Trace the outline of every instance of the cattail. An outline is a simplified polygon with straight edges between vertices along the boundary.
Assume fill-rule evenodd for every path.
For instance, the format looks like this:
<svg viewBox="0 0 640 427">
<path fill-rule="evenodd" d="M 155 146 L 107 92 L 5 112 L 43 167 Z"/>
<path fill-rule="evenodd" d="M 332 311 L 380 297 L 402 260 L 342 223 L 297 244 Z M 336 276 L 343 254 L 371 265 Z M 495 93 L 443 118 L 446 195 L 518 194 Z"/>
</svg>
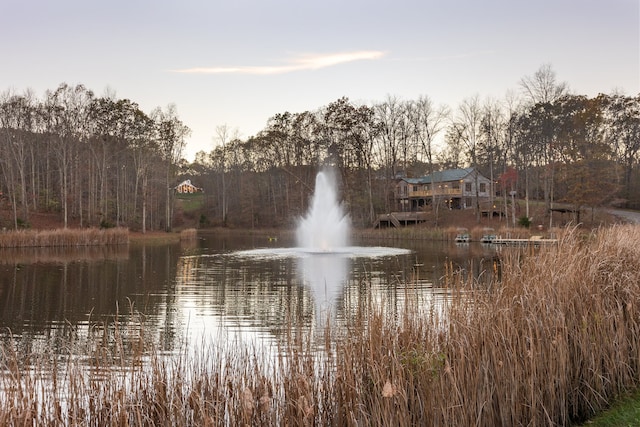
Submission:
<svg viewBox="0 0 640 427">
<path fill-rule="evenodd" d="M 386 398 L 390 398 L 396 395 L 396 390 L 392 383 L 388 380 L 387 380 L 384 385 L 382 392 L 382 397 Z"/>
</svg>

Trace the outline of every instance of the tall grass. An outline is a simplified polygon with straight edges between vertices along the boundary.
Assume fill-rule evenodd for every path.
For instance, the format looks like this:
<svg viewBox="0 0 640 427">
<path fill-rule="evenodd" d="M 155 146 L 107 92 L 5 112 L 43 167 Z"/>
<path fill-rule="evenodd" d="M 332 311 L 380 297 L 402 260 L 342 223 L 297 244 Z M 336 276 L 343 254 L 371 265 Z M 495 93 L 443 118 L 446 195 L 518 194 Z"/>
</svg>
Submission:
<svg viewBox="0 0 640 427">
<path fill-rule="evenodd" d="M 91 333 L 84 347 L 91 349 L 89 361 L 78 359 L 71 343 L 66 359 L 46 354 L 27 362 L 6 343 L 0 351 L 0 425 L 264 425 L 337 425 L 532 426 L 565 425 L 590 417 L 620 393 L 639 386 L 640 373 L 640 227 L 618 226 L 583 237 L 571 232 L 564 234 L 557 247 L 543 248 L 536 254 L 503 251 L 501 282 L 484 289 L 451 270 L 444 281 L 451 293 L 443 307 L 426 311 L 420 300 L 409 304 L 400 317 L 387 313 L 373 299 L 361 298 L 353 316 L 323 331 L 288 330 L 288 342 L 272 357 L 263 350 L 229 342 L 205 343 L 195 352 L 166 357 L 144 336 L 144 328 L 116 327 L 113 333 Z"/>
<path fill-rule="evenodd" d="M 119 228 L 101 229 L 94 228 L 82 229 L 63 229 L 41 230 L 22 230 L 0 233 L 0 248 L 46 247 L 62 247 L 85 246 L 108 245 L 117 245 L 128 244 L 129 240 L 129 231 L 125 228 L 117 227 Z"/>
<path fill-rule="evenodd" d="M 187 228 L 189 229 L 185 229 L 180 232 L 180 240 L 183 241 L 189 241 L 196 240 L 198 236 L 197 235 L 197 230 L 194 228 Z"/>
</svg>

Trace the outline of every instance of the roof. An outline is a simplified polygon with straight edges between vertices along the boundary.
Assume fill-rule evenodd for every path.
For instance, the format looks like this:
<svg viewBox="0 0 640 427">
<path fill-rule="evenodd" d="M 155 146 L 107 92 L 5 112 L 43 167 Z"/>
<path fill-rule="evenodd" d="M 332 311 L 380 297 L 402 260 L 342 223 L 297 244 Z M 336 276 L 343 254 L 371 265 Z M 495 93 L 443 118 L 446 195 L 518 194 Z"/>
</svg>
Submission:
<svg viewBox="0 0 640 427">
<path fill-rule="evenodd" d="M 404 178 L 405 181 L 410 184 L 428 184 L 432 182 L 445 182 L 458 181 L 463 179 L 469 175 L 474 171 L 474 168 L 466 168 L 462 169 L 452 169 L 436 172 L 433 174 L 433 178 L 429 175 L 417 178 Z"/>
<path fill-rule="evenodd" d="M 191 186 L 192 186 L 196 187 L 192 184 L 190 179 L 186 179 L 175 187 L 176 188 L 184 185 Z"/>
<path fill-rule="evenodd" d="M 191 187 L 199 191 L 203 191 L 203 189 L 192 184 L 190 179 L 187 179 L 185 180 L 173 188 L 177 190 L 183 187 Z"/>
</svg>

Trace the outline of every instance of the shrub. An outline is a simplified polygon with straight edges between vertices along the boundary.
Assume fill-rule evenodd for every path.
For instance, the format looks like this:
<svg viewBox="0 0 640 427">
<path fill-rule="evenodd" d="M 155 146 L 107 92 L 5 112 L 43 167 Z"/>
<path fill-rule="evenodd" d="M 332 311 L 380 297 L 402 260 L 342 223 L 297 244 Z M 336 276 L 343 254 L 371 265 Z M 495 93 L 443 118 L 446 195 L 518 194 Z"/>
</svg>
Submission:
<svg viewBox="0 0 640 427">
<path fill-rule="evenodd" d="M 523 216 L 518 219 L 518 224 L 523 227 L 525 228 L 529 228 L 531 224 L 531 219 L 525 216 Z"/>
<path fill-rule="evenodd" d="M 206 227 L 209 225 L 209 221 L 206 215 L 205 214 L 201 214 L 199 220 L 199 227 L 202 228 Z"/>
<path fill-rule="evenodd" d="M 19 218 L 16 219 L 17 227 L 21 229 L 26 229 L 30 228 L 30 226 L 29 222 Z"/>
<path fill-rule="evenodd" d="M 105 219 L 102 219 L 100 223 L 100 228 L 103 229 L 107 229 L 114 228 L 115 226 L 113 223 Z"/>
</svg>

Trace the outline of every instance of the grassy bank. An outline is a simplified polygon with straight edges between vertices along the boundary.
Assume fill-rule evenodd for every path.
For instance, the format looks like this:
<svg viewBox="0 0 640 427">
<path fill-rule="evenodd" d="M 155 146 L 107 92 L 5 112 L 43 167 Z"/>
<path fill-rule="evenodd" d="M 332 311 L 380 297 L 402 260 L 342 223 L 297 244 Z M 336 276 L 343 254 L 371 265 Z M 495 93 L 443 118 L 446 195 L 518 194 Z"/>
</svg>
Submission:
<svg viewBox="0 0 640 427">
<path fill-rule="evenodd" d="M 452 295 L 442 310 L 421 311 L 423 302 L 414 300 L 399 317 L 383 311 L 374 300 L 361 299 L 353 317 L 317 338 L 317 331 L 288 330 L 288 341 L 272 359 L 262 349 L 244 347 L 232 342 L 204 343 L 194 354 L 186 353 L 166 359 L 144 333 L 144 317 L 132 313 L 132 323 L 107 332 L 96 326 L 86 338 L 59 345 L 70 353 L 65 359 L 46 352 L 24 359 L 10 343 L 0 347 L 0 425 L 348 425 L 532 426 L 567 425 L 587 419 L 626 392 L 638 387 L 640 376 L 640 227 L 621 226 L 601 230 L 587 237 L 570 232 L 565 233 L 556 247 L 543 248 L 535 255 L 503 251 L 501 282 L 482 289 L 453 271 L 444 279 Z M 87 357 L 77 357 L 78 348 L 88 352 Z"/>
<path fill-rule="evenodd" d="M 615 402 L 611 408 L 599 414 L 592 419 L 588 420 L 583 426 L 587 427 L 631 427 L 640 425 L 640 389 L 632 393 L 626 394 Z"/>
<path fill-rule="evenodd" d="M 549 230 L 546 229 L 542 231 L 536 229 L 501 227 L 495 228 L 480 226 L 470 228 L 454 227 L 445 227 L 437 228 L 417 226 L 408 226 L 410 227 L 375 229 L 362 229 L 354 230 L 354 234 L 359 237 L 377 239 L 400 240 L 408 239 L 415 240 L 427 240 L 454 241 L 457 235 L 465 233 L 469 234 L 472 241 L 480 241 L 481 237 L 488 234 L 492 234 L 507 238 L 520 238 L 527 239 L 534 235 L 540 235 L 546 237 L 556 237 L 564 233 L 565 229 L 560 229 L 556 228 Z"/>
<path fill-rule="evenodd" d="M 129 243 L 129 231 L 125 228 L 100 229 L 94 228 L 73 229 L 69 228 L 67 229 L 35 230 L 20 230 L 0 233 L 0 248 L 50 247 L 63 247 L 86 246 L 109 245 L 120 245 Z"/>
<path fill-rule="evenodd" d="M 137 243 L 148 243 L 167 244 L 198 239 L 196 229 L 186 229 L 179 232 L 170 232 L 158 231 L 142 233 L 130 231 L 126 228 L 118 227 L 109 229 L 87 228 L 79 228 L 7 231 L 0 233 L 0 248 L 54 247 L 72 247 L 118 245 L 125 245 L 130 242 Z"/>
</svg>

